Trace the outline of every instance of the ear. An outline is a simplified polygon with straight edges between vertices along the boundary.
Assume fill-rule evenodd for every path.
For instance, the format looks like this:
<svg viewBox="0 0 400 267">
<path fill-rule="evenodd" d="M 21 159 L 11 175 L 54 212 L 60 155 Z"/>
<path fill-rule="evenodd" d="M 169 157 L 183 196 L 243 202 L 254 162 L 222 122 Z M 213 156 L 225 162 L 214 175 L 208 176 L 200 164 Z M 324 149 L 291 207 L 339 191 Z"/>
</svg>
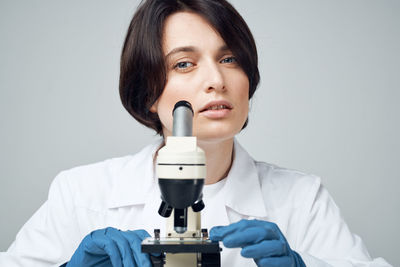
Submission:
<svg viewBox="0 0 400 267">
<path fill-rule="evenodd" d="M 150 112 L 155 113 L 157 113 L 158 109 L 158 99 L 157 99 L 150 108 Z"/>
</svg>

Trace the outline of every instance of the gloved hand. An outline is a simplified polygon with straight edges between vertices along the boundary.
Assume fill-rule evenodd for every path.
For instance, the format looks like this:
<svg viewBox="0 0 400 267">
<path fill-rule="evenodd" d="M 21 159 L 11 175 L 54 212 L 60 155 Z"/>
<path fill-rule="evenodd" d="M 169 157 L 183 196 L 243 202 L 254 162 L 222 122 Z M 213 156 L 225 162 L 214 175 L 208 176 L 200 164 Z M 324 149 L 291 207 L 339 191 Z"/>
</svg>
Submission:
<svg viewBox="0 0 400 267">
<path fill-rule="evenodd" d="M 92 266 L 109 267 L 129 267 L 148 267 L 152 266 L 150 260 L 149 255 L 141 252 L 141 241 L 150 236 L 145 230 L 125 231 L 121 231 L 111 227 L 107 228 L 93 231 L 84 238 L 66 266 L 69 267 L 87 267 Z"/>
<path fill-rule="evenodd" d="M 286 266 L 295 267 L 305 267 L 305 265 L 299 254 L 292 250 L 285 238 L 276 224 L 270 222 L 257 220 L 241 220 L 241 221 L 225 226 L 219 226 L 213 227 L 210 231 L 210 239 L 214 241 L 222 241 L 225 247 L 230 248 L 242 247 L 241 256 L 248 258 L 253 258 L 257 265 L 258 266 L 278 266 L 282 267 Z"/>
</svg>

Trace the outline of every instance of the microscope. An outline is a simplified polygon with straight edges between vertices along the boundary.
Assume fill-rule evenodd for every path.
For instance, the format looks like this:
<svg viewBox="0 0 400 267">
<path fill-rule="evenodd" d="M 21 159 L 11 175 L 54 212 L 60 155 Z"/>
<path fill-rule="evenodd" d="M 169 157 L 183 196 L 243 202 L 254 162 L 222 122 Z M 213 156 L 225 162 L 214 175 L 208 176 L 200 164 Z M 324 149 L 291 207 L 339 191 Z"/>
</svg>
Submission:
<svg viewBox="0 0 400 267">
<path fill-rule="evenodd" d="M 165 146 L 158 151 L 156 170 L 162 200 L 158 213 L 163 217 L 167 218 L 166 225 L 166 237 L 160 237 L 160 229 L 154 229 L 154 236 L 146 239 L 141 243 L 142 252 L 149 253 L 154 267 L 187 267 L 191 266 L 202 267 L 220 267 L 220 253 L 221 249 L 218 242 L 212 242 L 208 237 L 208 229 L 202 229 L 200 213 L 205 206 L 202 199 L 202 191 L 206 175 L 205 152 L 197 146 L 197 139 L 192 134 L 193 109 L 188 101 L 180 101 L 175 104 L 173 111 L 173 135 L 166 137 Z"/>
</svg>

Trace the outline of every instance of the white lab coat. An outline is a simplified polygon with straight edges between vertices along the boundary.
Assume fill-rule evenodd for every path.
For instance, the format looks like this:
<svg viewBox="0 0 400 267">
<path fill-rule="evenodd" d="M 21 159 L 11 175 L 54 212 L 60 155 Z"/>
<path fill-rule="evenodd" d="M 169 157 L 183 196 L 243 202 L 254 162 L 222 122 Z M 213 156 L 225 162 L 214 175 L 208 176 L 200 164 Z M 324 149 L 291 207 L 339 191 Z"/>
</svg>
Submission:
<svg viewBox="0 0 400 267">
<path fill-rule="evenodd" d="M 165 219 L 159 216 L 157 212 L 160 202 L 160 195 L 154 172 L 153 155 L 161 144 L 161 140 L 146 147 L 136 155 L 113 159 L 61 172 L 55 179 L 50 188 L 48 199 L 18 233 L 16 239 L 7 251 L 0 254 L 0 267 L 25 266 L 57 266 L 69 260 L 83 238 L 92 231 L 110 226 L 123 230 L 146 229 L 151 235 L 156 227 L 165 230 Z M 318 177 L 260 162 L 254 161 L 235 139 L 234 150 L 234 160 L 228 176 L 217 191 L 212 196 L 205 194 L 204 200 L 206 207 L 202 212 L 202 227 L 210 228 L 216 225 L 227 225 L 243 218 L 264 220 L 276 223 L 286 237 L 292 249 L 300 254 L 307 266 L 391 266 L 381 258 L 371 259 L 360 238 L 351 233 L 341 216 L 339 210 Z M 239 249 L 222 248 L 222 266 L 233 267 L 256 266 L 253 260 L 241 257 Z"/>
</svg>

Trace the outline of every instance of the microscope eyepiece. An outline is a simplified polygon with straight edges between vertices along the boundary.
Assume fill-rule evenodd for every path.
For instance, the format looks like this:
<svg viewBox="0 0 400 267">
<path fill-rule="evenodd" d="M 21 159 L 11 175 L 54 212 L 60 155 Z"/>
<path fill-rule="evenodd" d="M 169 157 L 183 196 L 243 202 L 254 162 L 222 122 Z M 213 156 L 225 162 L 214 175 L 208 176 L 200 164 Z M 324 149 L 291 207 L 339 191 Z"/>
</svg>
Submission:
<svg viewBox="0 0 400 267">
<path fill-rule="evenodd" d="M 191 104 L 188 102 L 183 100 L 176 103 L 173 110 L 173 136 L 192 136 L 192 119 L 194 114 L 193 111 Z"/>
<path fill-rule="evenodd" d="M 182 100 L 178 102 L 177 102 L 174 107 L 172 114 L 173 112 L 173 116 L 175 111 L 178 107 L 180 107 L 184 106 L 190 109 L 193 115 L 193 109 L 191 105 L 188 101 Z"/>
</svg>

